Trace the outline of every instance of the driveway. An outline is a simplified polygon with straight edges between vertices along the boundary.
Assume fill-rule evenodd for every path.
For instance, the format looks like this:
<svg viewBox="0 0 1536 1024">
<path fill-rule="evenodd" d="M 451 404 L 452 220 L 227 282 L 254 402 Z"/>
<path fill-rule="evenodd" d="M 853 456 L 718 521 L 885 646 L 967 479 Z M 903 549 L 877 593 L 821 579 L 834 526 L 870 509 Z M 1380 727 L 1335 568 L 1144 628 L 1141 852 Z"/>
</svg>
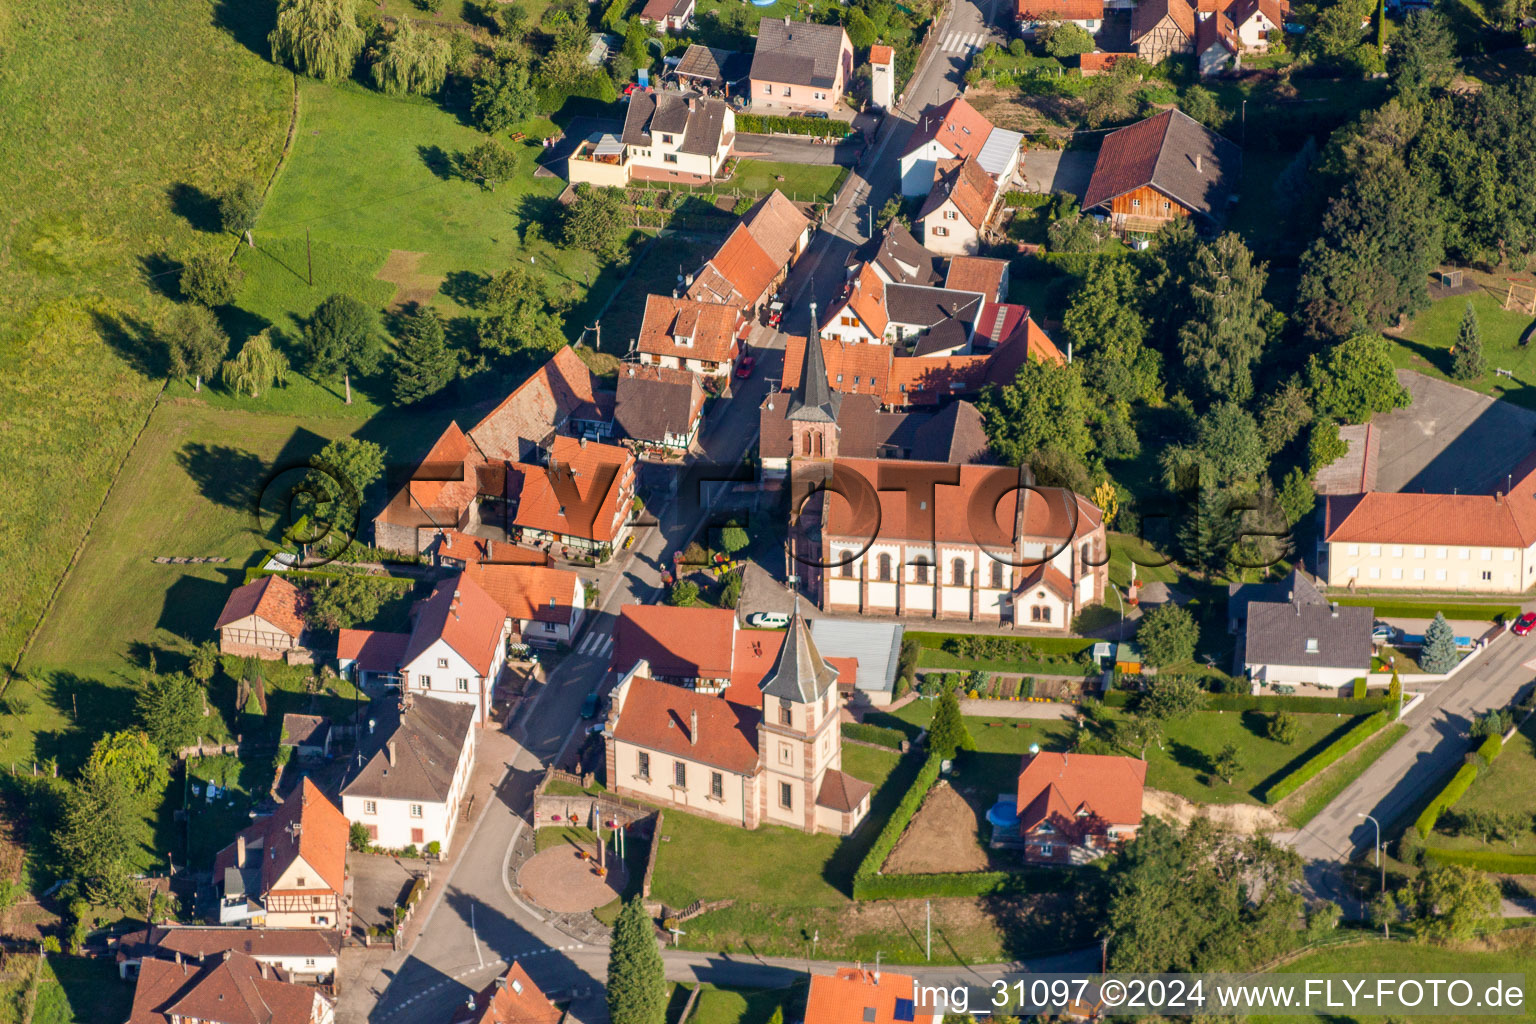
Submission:
<svg viewBox="0 0 1536 1024">
<path fill-rule="evenodd" d="M 1018 173 L 1024 182 L 1026 191 L 1045 193 L 1066 192 L 1073 194 L 1081 202 L 1086 191 L 1096 158 L 1096 153 L 1080 150 L 1029 150 L 1023 155 Z"/>
<path fill-rule="evenodd" d="M 1536 413 L 1412 371 L 1398 370 L 1398 379 L 1412 394 L 1411 406 L 1374 417 L 1370 424 L 1376 461 L 1375 488 L 1384 491 L 1423 491 L 1431 493 L 1487 493 L 1500 488 L 1536 439 Z"/>
<path fill-rule="evenodd" d="M 738 133 L 733 148 L 734 155 L 747 159 L 758 159 L 767 161 L 813 165 L 854 166 L 863 154 L 865 147 L 861 137 L 855 133 L 835 144 L 820 144 L 809 138 L 791 136 Z"/>
</svg>

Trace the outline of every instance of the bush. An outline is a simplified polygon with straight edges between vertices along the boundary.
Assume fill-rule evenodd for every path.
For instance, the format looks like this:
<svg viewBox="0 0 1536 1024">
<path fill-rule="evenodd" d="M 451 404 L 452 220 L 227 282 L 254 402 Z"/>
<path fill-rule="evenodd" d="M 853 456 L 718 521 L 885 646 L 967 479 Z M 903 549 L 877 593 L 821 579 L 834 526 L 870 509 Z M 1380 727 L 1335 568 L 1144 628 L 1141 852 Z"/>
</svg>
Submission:
<svg viewBox="0 0 1536 1024">
<path fill-rule="evenodd" d="M 1034 677 L 1026 676 L 1020 679 L 1018 695 L 1021 700 L 1031 699 L 1035 693 L 1036 681 Z"/>
<path fill-rule="evenodd" d="M 843 723 L 841 727 L 842 736 L 847 739 L 872 743 L 898 750 L 906 739 L 906 735 L 899 730 L 861 723 Z"/>
<path fill-rule="evenodd" d="M 182 266 L 179 278 L 179 285 L 182 295 L 189 300 L 210 307 L 223 306 L 232 302 L 243 277 L 243 271 L 226 259 L 206 254 L 199 254 L 189 258 Z"/>
<path fill-rule="evenodd" d="M 1313 778 L 1363 742 L 1388 722 L 1388 714 L 1383 709 L 1364 719 L 1295 770 L 1284 777 L 1264 792 L 1263 799 L 1266 804 L 1273 804 L 1294 792 L 1303 784 Z"/>
<path fill-rule="evenodd" d="M 737 131 L 741 133 L 760 134 L 782 134 L 842 138 L 852 131 L 850 123 L 830 118 L 815 118 L 766 115 L 738 114 L 735 119 Z"/>
<path fill-rule="evenodd" d="M 1438 865 L 1461 865 L 1489 872 L 1525 875 L 1536 874 L 1536 854 L 1518 854 L 1487 850 L 1455 850 L 1425 847 L 1422 852 L 1424 857 Z"/>
<path fill-rule="evenodd" d="M 1415 823 L 1419 835 L 1427 837 L 1433 832 L 1442 814 L 1454 805 L 1465 793 L 1477 776 L 1477 768 L 1471 765 L 1462 765 L 1449 782 L 1421 813 Z"/>
<path fill-rule="evenodd" d="M 1370 698 L 1362 701 L 1340 698 L 1270 695 L 1226 694 L 1208 694 L 1202 710 L 1235 712 L 1250 711 L 1270 712 L 1285 711 L 1306 714 L 1334 713 L 1353 716 L 1373 714 L 1386 708 L 1388 704 L 1381 698 Z M 1123 708 L 1133 703 L 1136 695 L 1124 690 L 1117 689 L 1105 695 L 1105 703 L 1112 707 Z"/>
<path fill-rule="evenodd" d="M 1363 677 L 1358 677 L 1353 682 L 1353 697 L 1356 701 L 1365 699 L 1367 692 L 1367 680 Z"/>
<path fill-rule="evenodd" d="M 927 793 L 938 779 L 941 766 L 941 757 L 929 755 L 920 769 L 912 784 L 896 806 L 855 872 L 854 887 L 854 899 L 870 898 L 861 895 L 860 886 L 879 875 L 880 868 L 893 850 L 907 826 L 920 807 Z"/>
</svg>

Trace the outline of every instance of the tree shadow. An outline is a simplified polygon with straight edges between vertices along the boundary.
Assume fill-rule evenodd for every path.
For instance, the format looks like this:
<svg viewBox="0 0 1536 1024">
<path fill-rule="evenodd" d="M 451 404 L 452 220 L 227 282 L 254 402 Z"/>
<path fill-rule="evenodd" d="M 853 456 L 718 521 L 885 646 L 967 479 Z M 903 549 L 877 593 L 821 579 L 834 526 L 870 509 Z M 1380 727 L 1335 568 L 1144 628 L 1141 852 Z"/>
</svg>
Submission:
<svg viewBox="0 0 1536 1024">
<path fill-rule="evenodd" d="M 212 23 L 264 60 L 270 58 L 269 34 L 275 28 L 277 4 L 243 2 L 243 0 L 214 0 Z"/>
<path fill-rule="evenodd" d="M 440 180 L 450 180 L 458 176 L 455 157 L 440 146 L 434 145 L 417 145 L 417 151 L 423 162 L 431 173 Z"/>
<path fill-rule="evenodd" d="M 61 775 L 73 775 L 85 762 L 95 741 L 104 735 L 127 727 L 134 722 L 135 687 L 131 685 L 113 685 L 103 680 L 65 671 L 55 671 L 32 677 L 39 694 L 67 723 L 57 729 L 37 731 L 34 744 L 39 759 L 56 758 Z"/>
<path fill-rule="evenodd" d="M 260 457 L 251 452 L 227 445 L 189 442 L 176 453 L 177 462 L 191 478 L 204 498 L 230 509 L 243 510 L 253 509 L 263 481 L 268 475 L 268 468 Z"/>
<path fill-rule="evenodd" d="M 1267 738 L 1270 715 L 1252 710 L 1241 712 L 1240 721 L 1245 729 L 1255 736 L 1261 738 Z"/>
<path fill-rule="evenodd" d="M 513 212 L 526 234 L 527 224 L 539 223 L 546 239 L 558 237 L 558 226 L 562 220 L 563 208 L 556 197 L 526 194 L 519 198 Z"/>
<path fill-rule="evenodd" d="M 140 272 L 144 285 L 152 291 L 172 300 L 181 300 L 183 296 L 180 287 L 181 263 L 162 251 L 144 255 L 139 258 Z"/>
<path fill-rule="evenodd" d="M 182 181 L 170 185 L 166 190 L 172 212 L 184 219 L 197 230 L 211 233 L 220 231 L 222 227 L 216 197 L 197 186 Z"/>
<path fill-rule="evenodd" d="M 1181 741 L 1171 740 L 1165 744 L 1165 750 L 1178 765 L 1195 772 L 1213 773 L 1214 769 L 1213 762 L 1209 754 Z"/>
<path fill-rule="evenodd" d="M 168 371 L 165 347 L 148 322 L 128 313 L 106 313 L 97 311 L 92 314 L 98 331 L 109 346 L 138 373 L 151 378 L 164 377 Z"/>
<path fill-rule="evenodd" d="M 489 274 L 466 270 L 456 270 L 448 272 L 439 288 L 439 292 L 465 308 L 479 309 L 482 292 L 491 279 Z"/>
</svg>

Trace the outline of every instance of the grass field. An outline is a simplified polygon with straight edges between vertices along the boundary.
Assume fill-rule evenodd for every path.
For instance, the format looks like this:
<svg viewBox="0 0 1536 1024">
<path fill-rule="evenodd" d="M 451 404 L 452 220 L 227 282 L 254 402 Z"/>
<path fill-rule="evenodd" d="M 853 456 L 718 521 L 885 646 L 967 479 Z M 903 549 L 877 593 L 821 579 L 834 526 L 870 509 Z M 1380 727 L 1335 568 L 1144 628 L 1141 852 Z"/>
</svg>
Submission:
<svg viewBox="0 0 1536 1024">
<path fill-rule="evenodd" d="M 1526 721 L 1516 735 L 1504 745 L 1501 753 L 1485 768 L 1480 769 L 1472 785 L 1455 805 L 1454 812 L 1465 812 L 1470 810 L 1536 812 L 1536 802 L 1532 796 L 1531 780 L 1536 777 L 1536 717 Z M 1506 840 L 1496 840 L 1486 843 L 1473 835 L 1445 835 L 1438 828 L 1431 843 L 1435 846 L 1451 849 L 1475 849 L 1509 853 L 1531 853 L 1536 847 L 1529 831 L 1513 845 Z"/>
<path fill-rule="evenodd" d="M 1409 727 L 1401 723 L 1394 723 L 1360 747 L 1345 756 L 1299 790 L 1293 800 L 1279 808 L 1294 827 L 1301 828 L 1326 807 L 1371 765 L 1407 733 Z"/>
<path fill-rule="evenodd" d="M 1518 310 L 1503 310 L 1507 288 L 1507 279 L 1467 269 L 1466 280 L 1480 284 L 1480 290 L 1469 296 L 1456 296 L 1440 300 L 1411 321 L 1405 330 L 1391 336 L 1394 365 L 1442 379 L 1450 380 L 1451 354 L 1468 299 L 1477 313 L 1487 369 L 1482 379 L 1456 384 L 1529 408 L 1536 408 L 1536 345 L 1520 346 L 1522 335 L 1536 323 L 1536 318 Z M 1494 374 L 1494 369 L 1510 370 L 1511 378 Z"/>
<path fill-rule="evenodd" d="M 693 1010 L 686 1024 L 768 1024 L 775 1011 L 783 1010 L 783 1020 L 791 1019 L 791 1007 L 796 994 L 794 989 L 748 989 L 721 987 L 706 984 L 702 986 Z"/>
<path fill-rule="evenodd" d="M 757 198 L 777 188 L 792 200 L 800 202 L 831 202 L 848 172 L 846 168 L 833 165 L 797 164 L 745 159 L 738 164 L 730 185 Z"/>
<path fill-rule="evenodd" d="M 1528 928 L 1492 935 L 1485 944 L 1453 949 L 1400 941 L 1368 940 L 1357 945 L 1331 946 L 1275 968 L 1278 974 L 1374 974 L 1427 977 L 1452 969 L 1460 976 L 1472 973 L 1528 973 L 1536 950 L 1536 933 Z M 1254 1024 L 1355 1021 L 1372 1024 L 1379 1021 L 1433 1021 L 1437 1024 L 1473 1024 L 1480 1021 L 1518 1018 L 1526 1014 L 1485 1016 L 1469 1015 L 1382 1016 L 1352 1013 L 1346 1018 L 1335 1015 L 1247 1017 Z"/>
<path fill-rule="evenodd" d="M 14 954 L 0 959 L 0 1019 L 11 1021 L 29 1020 L 34 1024 L 96 1024 L 100 1022 L 125 1020 L 130 1012 L 133 994 L 133 983 L 119 978 L 116 965 L 109 959 L 50 955 L 40 962 L 33 954 Z M 26 991 L 35 976 L 36 995 L 29 1015 L 23 1012 Z"/>
<path fill-rule="evenodd" d="M 9 470 L 0 511 L 0 664 L 10 665 L 60 577 L 148 407 L 161 359 L 146 337 L 165 314 L 166 265 L 195 251 L 227 252 L 231 239 L 208 232 L 208 195 L 238 178 L 264 182 L 276 162 L 291 115 L 291 76 L 252 53 L 268 31 L 270 5 L 211 4 L 205 0 L 110 0 L 87 11 L 56 2 L 28 5 L 25 14 L 0 15 L 0 49 L 5 50 L 5 117 L 0 119 L 0 152 L 14 154 L 0 183 L 0 289 L 7 297 L 0 305 L 0 460 Z"/>
</svg>

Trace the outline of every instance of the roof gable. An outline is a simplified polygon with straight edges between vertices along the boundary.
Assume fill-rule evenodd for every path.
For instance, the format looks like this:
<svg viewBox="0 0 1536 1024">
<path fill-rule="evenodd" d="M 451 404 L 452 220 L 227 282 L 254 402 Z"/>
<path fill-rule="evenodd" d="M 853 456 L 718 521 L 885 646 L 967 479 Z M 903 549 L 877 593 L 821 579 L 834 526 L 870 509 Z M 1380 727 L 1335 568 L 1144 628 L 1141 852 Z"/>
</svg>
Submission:
<svg viewBox="0 0 1536 1024">
<path fill-rule="evenodd" d="M 462 572 L 451 579 L 438 583 L 429 597 L 420 603 L 402 664 L 409 665 L 440 640 L 466 661 L 483 677 L 489 676 L 502 635 L 506 615 L 500 607 L 468 574 Z"/>
<path fill-rule="evenodd" d="M 304 603 L 300 591 L 280 575 L 270 574 L 239 587 L 231 593 L 216 623 L 216 629 L 253 615 L 279 628 L 287 635 L 298 638 L 304 630 L 301 610 Z"/>
</svg>

